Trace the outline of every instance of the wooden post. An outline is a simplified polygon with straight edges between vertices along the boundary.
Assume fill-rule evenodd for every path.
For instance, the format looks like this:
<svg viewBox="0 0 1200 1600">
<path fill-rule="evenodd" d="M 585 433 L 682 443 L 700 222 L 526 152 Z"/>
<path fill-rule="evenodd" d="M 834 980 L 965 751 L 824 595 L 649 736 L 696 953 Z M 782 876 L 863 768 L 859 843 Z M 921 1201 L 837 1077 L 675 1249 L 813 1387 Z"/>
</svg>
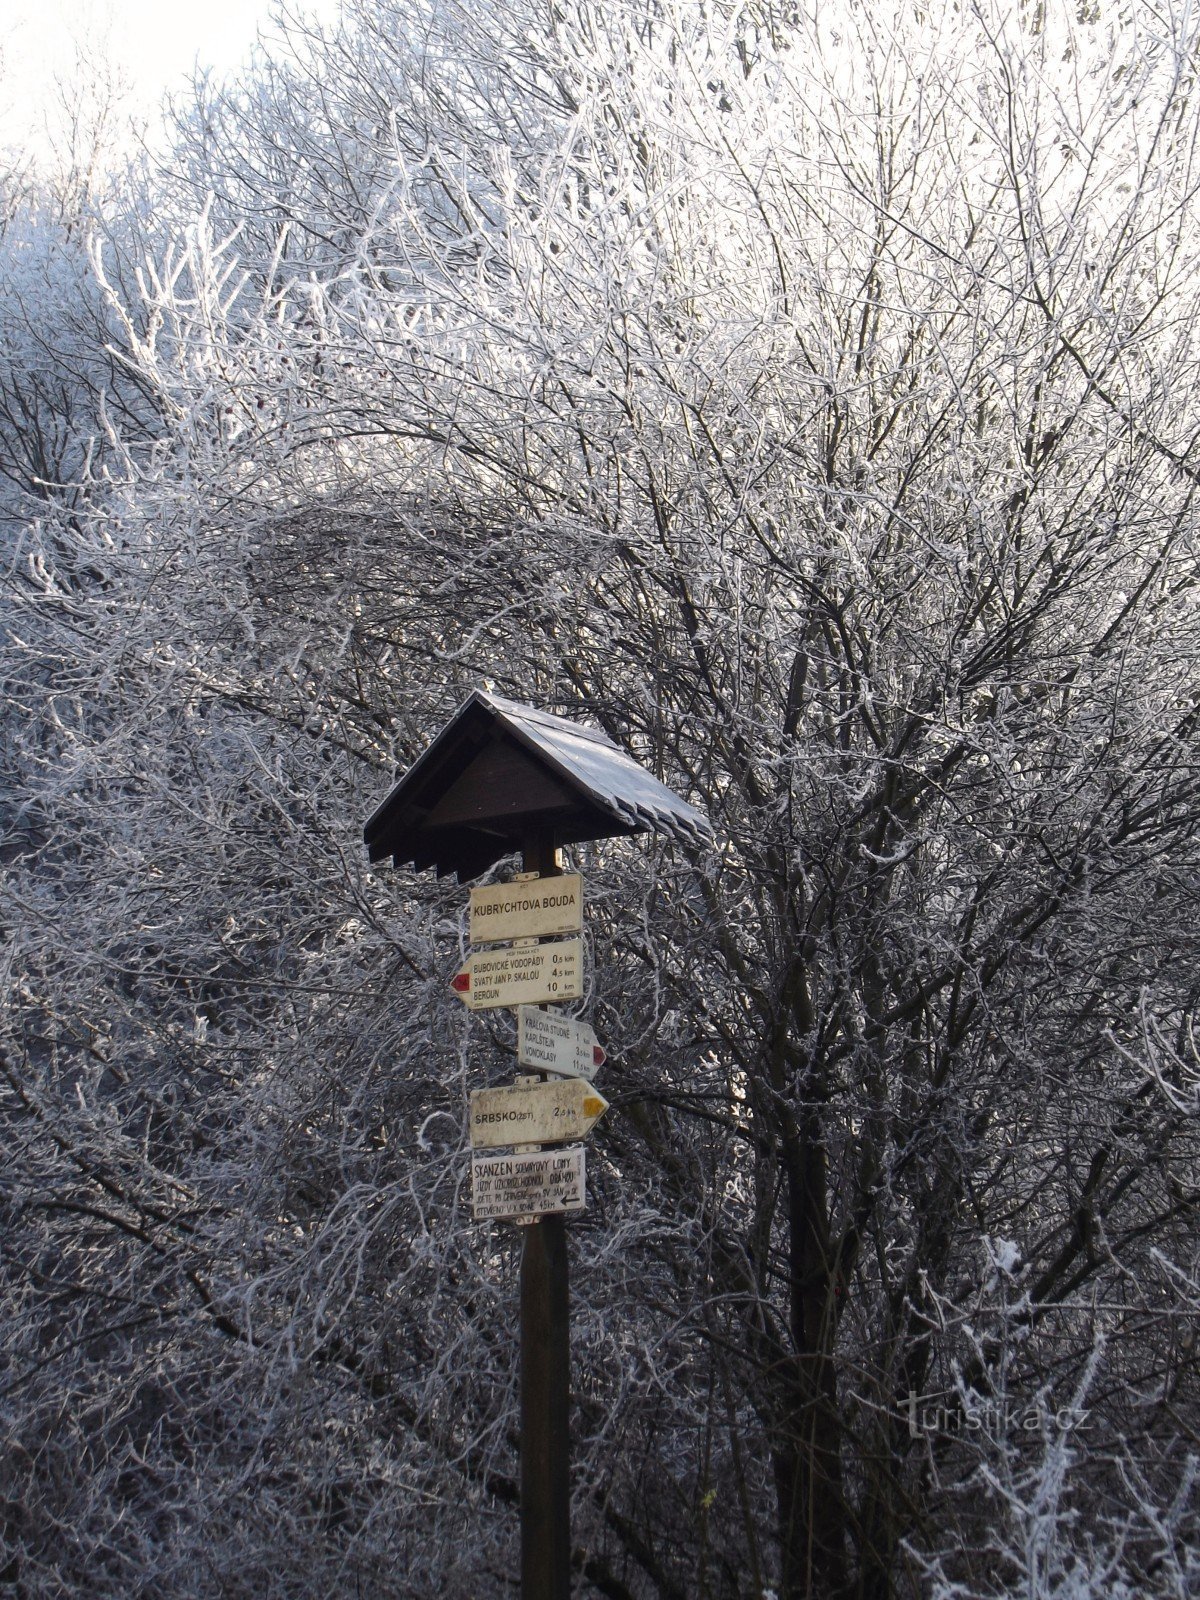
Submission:
<svg viewBox="0 0 1200 1600">
<path fill-rule="evenodd" d="M 366 821 L 364 835 L 372 862 L 386 858 L 474 879 L 520 844 L 527 874 L 553 878 L 559 870 L 554 834 L 580 842 L 646 831 L 663 832 L 692 844 L 712 835 L 706 818 L 644 770 L 630 771 L 629 757 L 595 729 L 585 729 L 586 754 L 581 754 L 581 729 L 574 722 L 476 690 Z M 521 1269 L 521 1464 L 522 1600 L 570 1600 L 571 1550 L 569 1519 L 569 1288 L 564 1215 L 552 1214 L 524 1227 Z M 455 976 L 455 988 L 465 978 L 469 987 L 472 968 Z"/>
<path fill-rule="evenodd" d="M 524 1228 L 520 1283 L 521 1533 L 521 1600 L 570 1600 L 569 1300 L 569 1283 L 565 1220 L 561 1213 L 548 1215 Z M 561 870 L 552 840 L 542 835 L 527 839 L 523 850 L 524 870 L 544 876 L 557 875 Z"/>
</svg>

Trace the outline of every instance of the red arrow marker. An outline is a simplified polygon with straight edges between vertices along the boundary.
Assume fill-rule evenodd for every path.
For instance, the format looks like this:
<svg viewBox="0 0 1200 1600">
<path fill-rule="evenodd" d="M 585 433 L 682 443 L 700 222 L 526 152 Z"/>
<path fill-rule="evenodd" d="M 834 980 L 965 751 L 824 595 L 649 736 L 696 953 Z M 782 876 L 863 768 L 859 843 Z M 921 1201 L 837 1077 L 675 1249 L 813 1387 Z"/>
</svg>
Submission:
<svg viewBox="0 0 1200 1600">
<path fill-rule="evenodd" d="M 598 1045 L 594 1045 L 592 1053 L 594 1067 L 598 1068 L 603 1065 L 607 1058 L 606 1051 Z"/>
<path fill-rule="evenodd" d="M 469 971 L 461 971 L 454 976 L 449 985 L 452 990 L 460 994 L 469 993 L 471 985 L 471 975 Z"/>
</svg>

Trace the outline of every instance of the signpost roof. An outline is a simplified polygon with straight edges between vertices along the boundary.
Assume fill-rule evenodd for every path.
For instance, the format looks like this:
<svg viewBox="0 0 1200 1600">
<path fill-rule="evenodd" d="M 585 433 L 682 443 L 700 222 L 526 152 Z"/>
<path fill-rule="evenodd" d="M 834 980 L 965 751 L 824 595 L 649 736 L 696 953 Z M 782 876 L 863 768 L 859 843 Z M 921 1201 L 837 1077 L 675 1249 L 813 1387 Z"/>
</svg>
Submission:
<svg viewBox="0 0 1200 1600">
<path fill-rule="evenodd" d="M 367 820 L 364 831 L 371 861 L 386 859 L 469 880 L 524 844 L 533 828 L 552 836 L 556 845 L 647 831 L 663 832 L 691 844 L 707 841 L 712 835 L 705 816 L 666 787 L 598 730 L 477 689 Z"/>
</svg>

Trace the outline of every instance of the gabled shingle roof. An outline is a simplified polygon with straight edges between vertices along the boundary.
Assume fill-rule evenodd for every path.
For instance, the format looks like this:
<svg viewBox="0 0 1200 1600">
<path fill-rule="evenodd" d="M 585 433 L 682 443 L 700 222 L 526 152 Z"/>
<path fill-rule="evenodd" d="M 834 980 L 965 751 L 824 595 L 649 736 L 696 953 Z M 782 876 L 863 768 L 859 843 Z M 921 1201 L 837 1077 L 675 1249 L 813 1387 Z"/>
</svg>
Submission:
<svg viewBox="0 0 1200 1600">
<path fill-rule="evenodd" d="M 480 690 L 474 692 L 370 817 L 363 831 L 372 861 L 385 858 L 470 879 L 525 843 L 535 828 L 561 844 L 644 831 L 663 832 L 689 844 L 704 843 L 712 836 L 705 816 L 656 779 L 600 731 Z"/>
</svg>

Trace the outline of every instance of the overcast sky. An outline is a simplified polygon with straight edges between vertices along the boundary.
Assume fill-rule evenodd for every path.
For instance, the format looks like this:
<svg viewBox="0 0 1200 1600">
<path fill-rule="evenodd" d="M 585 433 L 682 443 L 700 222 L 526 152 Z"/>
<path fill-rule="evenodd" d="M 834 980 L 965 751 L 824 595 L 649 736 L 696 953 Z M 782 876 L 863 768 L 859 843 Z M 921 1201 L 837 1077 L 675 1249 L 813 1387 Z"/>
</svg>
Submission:
<svg viewBox="0 0 1200 1600">
<path fill-rule="evenodd" d="M 77 48 L 108 59 L 132 85 L 140 106 L 148 111 L 157 105 L 165 89 L 182 87 L 196 60 L 221 72 L 236 64 L 251 50 L 258 27 L 268 26 L 272 0 L 0 0 L 0 146 L 38 151 L 45 147 L 47 122 L 57 117 L 55 78 L 71 80 Z M 336 0 L 302 0 L 302 10 L 328 15 L 336 13 Z"/>
</svg>

